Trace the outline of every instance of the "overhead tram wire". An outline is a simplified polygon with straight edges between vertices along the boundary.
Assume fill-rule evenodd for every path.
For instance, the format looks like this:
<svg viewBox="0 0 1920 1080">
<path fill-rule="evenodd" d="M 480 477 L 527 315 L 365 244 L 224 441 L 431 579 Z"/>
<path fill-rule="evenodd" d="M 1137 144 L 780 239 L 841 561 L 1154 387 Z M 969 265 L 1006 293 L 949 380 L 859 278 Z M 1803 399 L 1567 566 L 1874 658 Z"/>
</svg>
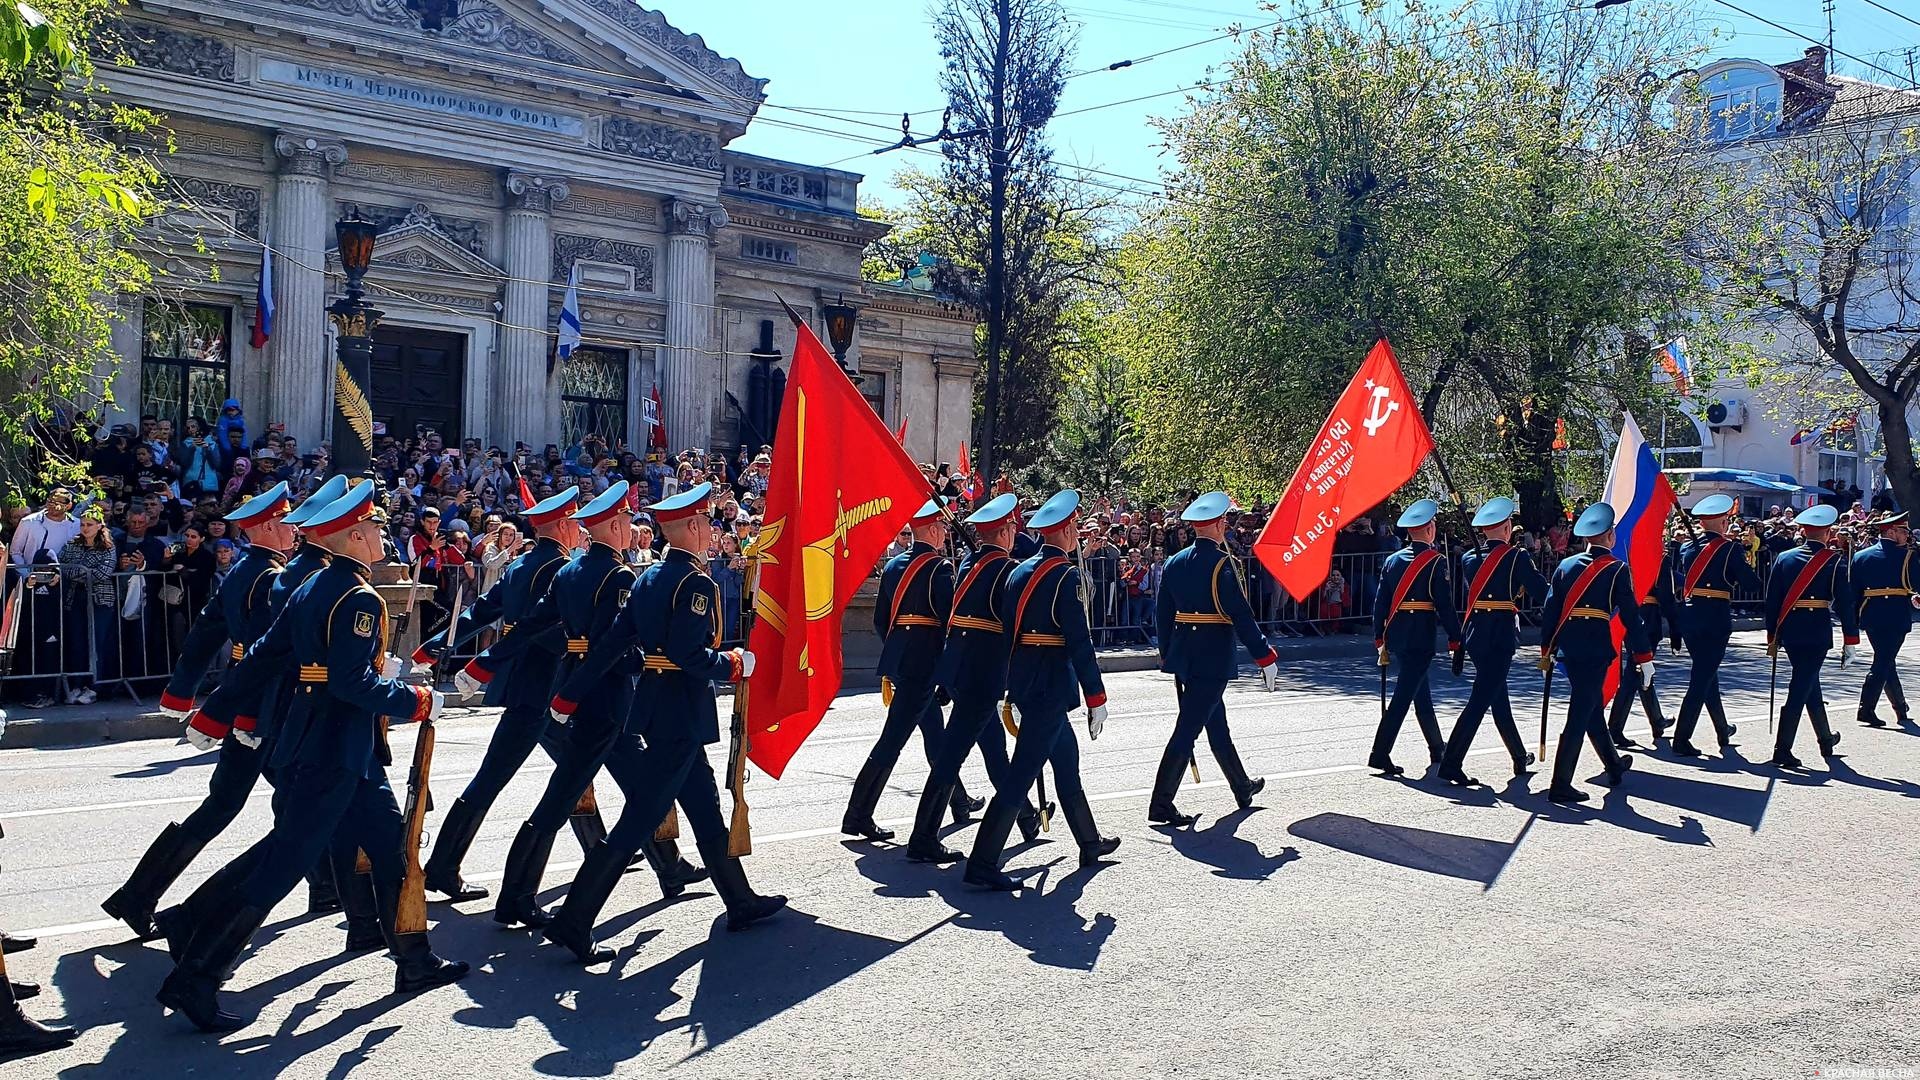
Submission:
<svg viewBox="0 0 1920 1080">
<path fill-rule="evenodd" d="M 1853 60 L 1871 69 L 1893 77 L 1913 87 L 1920 87 L 1920 82 L 1909 76 L 1902 75 L 1842 49 L 1828 46 L 1826 42 L 1799 32 L 1786 25 L 1747 10 L 1727 0 L 1711 0 L 1716 3 L 1745 17 L 1784 31 L 1805 42 L 1827 48 L 1834 54 Z"/>
<path fill-rule="evenodd" d="M 1866 4 L 1892 15 L 1916 26 L 1920 26 L 1920 20 L 1903 12 L 1897 10 L 1875 0 L 1861 0 Z"/>
</svg>

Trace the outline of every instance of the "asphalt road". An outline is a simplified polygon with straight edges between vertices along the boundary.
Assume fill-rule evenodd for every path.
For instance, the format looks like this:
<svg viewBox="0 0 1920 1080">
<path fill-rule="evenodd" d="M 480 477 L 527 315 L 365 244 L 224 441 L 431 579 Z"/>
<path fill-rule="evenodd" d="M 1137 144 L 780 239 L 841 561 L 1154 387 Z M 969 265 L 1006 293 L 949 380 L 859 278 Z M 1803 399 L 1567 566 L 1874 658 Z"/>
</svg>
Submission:
<svg viewBox="0 0 1920 1080">
<path fill-rule="evenodd" d="M 160 944 L 136 945 L 97 909 L 159 829 L 197 803 L 213 758 L 169 741 L 0 752 L 0 922 L 43 938 L 40 949 L 8 958 L 12 974 L 48 984 L 28 1012 L 85 1028 L 73 1048 L 4 1064 L 4 1075 L 391 1077 L 672 1074 L 700 1077 L 1730 1076 L 1920 1075 L 1920 929 L 1915 839 L 1920 827 L 1920 727 L 1868 730 L 1852 720 L 1861 669 L 1828 672 L 1843 757 L 1823 766 L 1804 727 L 1799 752 L 1815 769 L 1788 775 L 1767 767 L 1765 659 L 1751 646 L 1731 653 L 1724 678 L 1741 737 L 1732 755 L 1689 763 L 1642 753 L 1625 788 L 1581 809 L 1558 808 L 1513 783 L 1490 723 L 1468 768 L 1495 786 L 1471 791 L 1374 778 L 1362 766 L 1377 714 L 1375 671 L 1362 659 L 1291 662 L 1272 696 L 1248 676 L 1229 690 L 1228 707 L 1245 760 L 1271 781 L 1256 810 L 1237 812 L 1201 742 L 1202 785 L 1183 788 L 1182 806 L 1207 815 L 1191 831 L 1148 826 L 1145 792 L 1175 711 L 1170 681 L 1152 672 L 1109 676 L 1112 715 L 1098 744 L 1083 744 L 1085 780 L 1102 827 L 1123 837 L 1118 865 L 1082 872 L 1063 822 L 1038 843 L 1012 848 L 1009 870 L 1042 886 L 1013 897 L 964 890 L 957 871 L 908 864 L 898 849 L 839 837 L 840 809 L 883 714 L 876 694 L 843 696 L 783 780 L 752 784 L 756 886 L 792 896 L 792 911 L 747 933 L 727 934 L 710 891 L 664 905 L 649 874 L 629 875 L 606 910 L 614 964 L 582 970 L 562 951 L 492 925 L 487 903 L 433 907 L 435 947 L 477 966 L 466 982 L 409 1000 L 390 997 L 391 963 L 376 955 L 340 961 L 338 920 L 305 918 L 303 889 L 277 912 L 227 991 L 253 1025 L 216 1042 L 150 1000 L 170 965 Z M 549 771 L 538 755 L 489 817 L 466 867 L 471 878 L 496 883 L 510 837 Z M 468 711 L 441 723 L 434 787 L 448 806 L 486 745 L 492 714 Z M 268 825 L 263 794 L 169 895 L 183 894 Z M 917 738 L 888 786 L 879 816 L 904 825 L 926 770 Z M 1516 672 L 1517 710 L 1530 742 L 1538 735 L 1538 682 Z M 1467 689 L 1435 665 L 1436 700 L 1448 726 Z M 579 854 L 563 833 L 546 884 L 557 899 Z M 1668 717 L 1677 709 L 1686 662 L 1661 657 Z M 1403 765 L 1425 762 L 1411 722 L 1397 753 Z M 611 821 L 621 800 L 604 779 L 601 799 Z"/>
</svg>

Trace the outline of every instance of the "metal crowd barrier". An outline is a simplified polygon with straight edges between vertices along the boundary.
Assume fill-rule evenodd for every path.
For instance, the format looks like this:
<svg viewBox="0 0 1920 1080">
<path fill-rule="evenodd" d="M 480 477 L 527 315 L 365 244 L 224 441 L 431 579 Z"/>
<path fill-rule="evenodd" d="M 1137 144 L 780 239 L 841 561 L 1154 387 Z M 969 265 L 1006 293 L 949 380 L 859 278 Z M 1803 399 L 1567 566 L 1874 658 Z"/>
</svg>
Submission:
<svg viewBox="0 0 1920 1080">
<path fill-rule="evenodd" d="M 137 701 L 158 694 L 172 671 L 189 623 L 196 613 L 187 604 L 181 574 L 171 571 L 115 572 L 113 605 L 94 604 L 91 590 L 82 588 L 56 566 L 28 567 L 7 567 L 6 595 L 10 603 L 19 589 L 18 629 L 11 667 L 0 678 L 0 697 L 29 703 L 47 698 L 55 705 L 72 703 L 74 693 L 91 689 L 95 695 L 114 687 Z M 168 606 L 162 597 L 180 589 L 181 603 Z"/>
</svg>

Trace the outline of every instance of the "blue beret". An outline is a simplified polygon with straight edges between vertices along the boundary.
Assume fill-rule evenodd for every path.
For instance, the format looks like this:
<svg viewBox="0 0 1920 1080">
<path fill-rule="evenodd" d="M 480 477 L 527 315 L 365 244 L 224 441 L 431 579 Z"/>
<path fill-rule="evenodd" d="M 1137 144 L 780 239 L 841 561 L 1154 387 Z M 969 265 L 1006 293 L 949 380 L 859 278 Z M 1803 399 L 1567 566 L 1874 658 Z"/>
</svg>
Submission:
<svg viewBox="0 0 1920 1080">
<path fill-rule="evenodd" d="M 225 516 L 226 520 L 242 528 L 249 528 L 277 515 L 284 516 L 288 508 L 288 484 L 282 480 L 250 499 Z"/>
<path fill-rule="evenodd" d="M 345 474 L 337 474 L 327 480 L 297 508 L 284 519 L 288 524 L 302 526 L 314 515 L 345 493 L 349 482 Z"/>
<path fill-rule="evenodd" d="M 1726 494 L 1715 494 L 1707 496 L 1696 502 L 1690 512 L 1697 517 L 1712 517 L 1721 516 L 1732 512 L 1734 508 L 1734 500 Z"/>
<path fill-rule="evenodd" d="M 1580 514 L 1573 527 L 1573 536 L 1580 538 L 1590 538 L 1599 536 L 1614 528 L 1617 519 L 1616 513 L 1609 503 L 1600 502 L 1589 506 Z"/>
<path fill-rule="evenodd" d="M 1049 529 L 1066 522 L 1077 510 L 1081 498 L 1077 491 L 1069 489 L 1058 493 L 1053 496 L 1028 518 L 1027 526 L 1034 529 Z"/>
<path fill-rule="evenodd" d="M 627 481 L 621 480 L 612 484 L 603 492 L 571 515 L 573 519 L 587 525 L 595 524 L 609 517 L 625 504 L 630 486 Z M 694 490 L 703 492 L 705 485 Z"/>
<path fill-rule="evenodd" d="M 1825 504 L 1817 504 L 1807 508 L 1795 516 L 1794 521 L 1798 525 L 1814 527 L 1824 527 L 1834 525 L 1838 518 L 1838 511 L 1835 507 Z"/>
<path fill-rule="evenodd" d="M 1016 512 L 1019 504 L 1017 495 L 1008 491 L 996 497 L 981 506 L 965 519 L 966 524 L 978 526 L 996 525 Z"/>
<path fill-rule="evenodd" d="M 1471 522 L 1473 526 L 1482 528 L 1500 525 L 1511 520 L 1517 510 L 1514 500 L 1504 497 L 1496 497 L 1483 504 L 1476 513 Z"/>
<path fill-rule="evenodd" d="M 1439 512 L 1438 503 L 1431 499 L 1421 499 L 1410 506 L 1400 515 L 1396 522 L 1396 528 L 1413 528 L 1423 526 L 1433 521 Z"/>
<path fill-rule="evenodd" d="M 1187 506 L 1181 516 L 1183 521 L 1196 524 L 1204 524 L 1220 519 L 1233 508 L 1232 500 L 1228 494 L 1223 491 L 1215 491 L 1200 496 Z"/>
</svg>

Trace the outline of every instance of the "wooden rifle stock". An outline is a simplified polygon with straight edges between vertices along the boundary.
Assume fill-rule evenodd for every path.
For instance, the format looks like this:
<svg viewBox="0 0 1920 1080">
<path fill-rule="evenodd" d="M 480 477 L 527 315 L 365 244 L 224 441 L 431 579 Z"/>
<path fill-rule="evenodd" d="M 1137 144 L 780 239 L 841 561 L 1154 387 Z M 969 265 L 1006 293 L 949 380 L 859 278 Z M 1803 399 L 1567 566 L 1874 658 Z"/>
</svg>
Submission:
<svg viewBox="0 0 1920 1080">
<path fill-rule="evenodd" d="M 576 806 L 572 812 L 572 816 L 596 815 L 598 811 L 597 800 L 591 780 L 587 787 L 578 800 Z"/>
<path fill-rule="evenodd" d="M 731 733 L 726 785 L 734 797 L 728 836 L 728 855 L 734 859 L 752 854 L 751 829 L 748 806 L 745 795 L 747 759 L 750 747 L 747 723 L 748 681 L 744 676 L 735 687 L 731 721 Z M 742 639 L 749 644 L 754 623 L 754 605 L 757 601 L 760 554 L 757 548 L 748 554 L 743 593 L 748 605 L 742 615 Z"/>
<path fill-rule="evenodd" d="M 0 676 L 10 675 L 16 651 L 22 617 L 22 606 L 26 592 L 25 579 L 23 574 L 9 591 L 4 604 L 0 609 Z M 0 566 L 0 575 L 9 572 L 7 568 Z"/>
<path fill-rule="evenodd" d="M 435 746 L 435 729 L 432 721 L 422 721 L 419 727 L 408 784 L 403 847 L 405 869 L 398 900 L 395 927 L 395 934 L 426 933 L 427 927 L 424 871 L 419 855 L 429 801 L 430 768 Z"/>
</svg>

